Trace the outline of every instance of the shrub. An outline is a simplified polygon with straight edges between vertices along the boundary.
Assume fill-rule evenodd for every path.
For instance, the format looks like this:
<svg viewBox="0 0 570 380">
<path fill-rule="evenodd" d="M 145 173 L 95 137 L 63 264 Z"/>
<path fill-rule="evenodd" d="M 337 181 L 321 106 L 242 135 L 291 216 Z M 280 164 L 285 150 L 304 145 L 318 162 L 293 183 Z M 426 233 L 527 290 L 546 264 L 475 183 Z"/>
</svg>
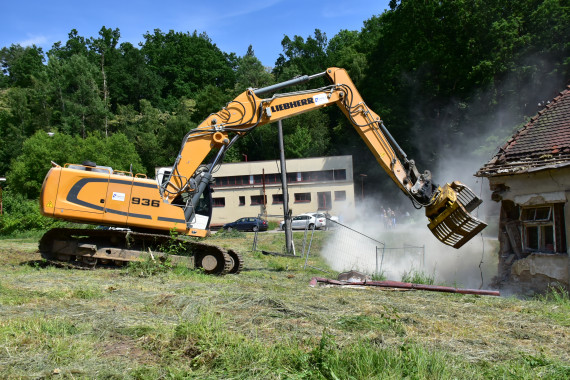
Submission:
<svg viewBox="0 0 570 380">
<path fill-rule="evenodd" d="M 66 225 L 68 223 L 47 218 L 41 215 L 37 200 L 32 201 L 25 199 L 23 195 L 6 190 L 2 193 L 3 201 L 3 213 L 0 217 L 0 236 L 9 236 L 43 230 L 58 226 Z"/>
</svg>

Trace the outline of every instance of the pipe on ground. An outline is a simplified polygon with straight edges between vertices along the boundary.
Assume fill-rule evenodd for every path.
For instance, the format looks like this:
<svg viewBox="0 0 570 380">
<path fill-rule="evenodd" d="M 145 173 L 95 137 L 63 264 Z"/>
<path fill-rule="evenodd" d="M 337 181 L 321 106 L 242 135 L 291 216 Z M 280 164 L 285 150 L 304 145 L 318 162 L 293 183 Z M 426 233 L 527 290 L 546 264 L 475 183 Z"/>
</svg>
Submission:
<svg viewBox="0 0 570 380">
<path fill-rule="evenodd" d="M 434 285 L 418 284 L 394 281 L 361 281 L 349 282 L 330 279 L 317 277 L 313 277 L 308 285 L 315 287 L 318 282 L 331 284 L 334 285 L 351 285 L 372 286 L 405 289 L 410 289 L 445 292 L 450 293 L 470 294 L 479 295 L 500 296 L 500 292 L 498 291 L 473 289 L 464 289 L 444 286 Z"/>
</svg>

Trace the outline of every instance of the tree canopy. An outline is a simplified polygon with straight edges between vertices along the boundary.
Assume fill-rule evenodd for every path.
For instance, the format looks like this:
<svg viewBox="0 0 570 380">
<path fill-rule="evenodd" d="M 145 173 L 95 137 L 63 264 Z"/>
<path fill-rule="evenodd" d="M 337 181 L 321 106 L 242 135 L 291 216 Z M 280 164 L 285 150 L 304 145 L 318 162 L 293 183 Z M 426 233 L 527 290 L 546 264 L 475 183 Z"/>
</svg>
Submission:
<svg viewBox="0 0 570 380">
<path fill-rule="evenodd" d="M 0 50 L 0 175 L 8 175 L 10 189 L 32 198 L 37 197 L 42 180 L 52 160 L 61 163 L 89 160 L 127 170 L 131 164 L 138 170 L 153 174 L 155 166 L 172 165 L 185 134 L 245 89 L 261 87 L 303 74 L 314 74 L 333 66 L 346 68 L 369 106 L 382 117 L 399 144 L 424 168 L 435 166 L 446 149 L 472 144 L 467 150 L 490 155 L 500 141 L 527 117 L 537 112 L 535 104 L 551 98 L 567 84 L 570 76 L 570 9 L 563 0 L 460 0 L 456 1 L 392 0 L 388 11 L 364 20 L 361 30 L 342 30 L 332 37 L 317 29 L 309 36 L 283 36 L 281 53 L 272 68 L 263 67 L 252 45 L 243 57 L 222 51 L 206 33 L 153 30 L 146 33 L 138 47 L 120 41 L 120 30 L 103 27 L 96 37 L 81 37 L 75 29 L 69 32 L 68 41 L 55 43 L 47 53 L 35 46 L 25 47 L 15 44 Z M 381 191 L 384 175 L 351 126 L 338 110 L 328 108 L 284 121 L 285 147 L 289 158 L 339 154 L 353 154 L 356 173 L 368 173 L 368 182 L 375 182 Z M 269 126 L 256 129 L 236 144 L 225 158 L 231 161 L 278 158 L 276 129 Z M 306 84 L 297 88 L 318 87 L 325 82 Z M 474 142 L 477 135 L 487 137 L 481 144 Z"/>
</svg>

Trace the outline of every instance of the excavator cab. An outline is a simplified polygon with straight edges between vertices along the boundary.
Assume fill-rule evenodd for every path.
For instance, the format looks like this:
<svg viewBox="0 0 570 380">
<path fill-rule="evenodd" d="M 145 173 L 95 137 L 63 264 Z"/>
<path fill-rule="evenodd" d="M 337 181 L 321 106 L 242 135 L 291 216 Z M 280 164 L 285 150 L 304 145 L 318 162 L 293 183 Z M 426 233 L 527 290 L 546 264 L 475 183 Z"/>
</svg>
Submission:
<svg viewBox="0 0 570 380">
<path fill-rule="evenodd" d="M 432 204 L 426 208 L 426 215 L 430 221 L 428 227 L 438 240 L 455 248 L 459 248 L 485 228 L 487 224 L 473 216 L 469 213 L 482 204 L 482 200 L 476 196 L 470 188 L 457 181 L 453 182 L 437 189 L 438 194 Z"/>
</svg>

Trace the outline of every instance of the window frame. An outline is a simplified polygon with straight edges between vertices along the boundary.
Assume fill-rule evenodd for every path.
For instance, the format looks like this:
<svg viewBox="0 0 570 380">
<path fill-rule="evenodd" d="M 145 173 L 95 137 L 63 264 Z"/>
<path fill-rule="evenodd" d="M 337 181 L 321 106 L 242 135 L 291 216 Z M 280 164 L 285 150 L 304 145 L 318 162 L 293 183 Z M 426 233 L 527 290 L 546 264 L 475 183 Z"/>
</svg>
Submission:
<svg viewBox="0 0 570 380">
<path fill-rule="evenodd" d="M 311 201 L 311 193 L 309 192 L 305 192 L 303 193 L 294 193 L 294 203 L 310 203 Z"/>
<path fill-rule="evenodd" d="M 345 190 L 338 190 L 334 191 L 334 200 L 335 202 L 340 201 L 346 201 L 347 198 Z"/>
<path fill-rule="evenodd" d="M 267 197 L 263 195 L 251 195 L 250 198 L 250 205 L 253 206 L 257 206 L 261 205 L 263 206 L 267 204 Z M 259 202 L 258 200 L 259 197 Z M 255 203 L 254 201 L 255 198 Z"/>
<path fill-rule="evenodd" d="M 225 201 L 225 197 L 213 197 L 212 200 L 212 207 L 220 208 L 226 206 Z"/>
<path fill-rule="evenodd" d="M 283 194 L 272 194 L 272 204 L 282 204 L 284 203 L 284 199 Z"/>
<path fill-rule="evenodd" d="M 563 224 L 563 210 L 564 204 L 544 204 L 524 207 L 521 207 L 519 219 L 521 223 L 521 238 L 524 252 L 529 253 L 533 253 L 537 252 L 544 253 L 560 253 L 565 250 L 565 232 Z M 562 218 L 557 217 L 562 214 Z"/>
</svg>

